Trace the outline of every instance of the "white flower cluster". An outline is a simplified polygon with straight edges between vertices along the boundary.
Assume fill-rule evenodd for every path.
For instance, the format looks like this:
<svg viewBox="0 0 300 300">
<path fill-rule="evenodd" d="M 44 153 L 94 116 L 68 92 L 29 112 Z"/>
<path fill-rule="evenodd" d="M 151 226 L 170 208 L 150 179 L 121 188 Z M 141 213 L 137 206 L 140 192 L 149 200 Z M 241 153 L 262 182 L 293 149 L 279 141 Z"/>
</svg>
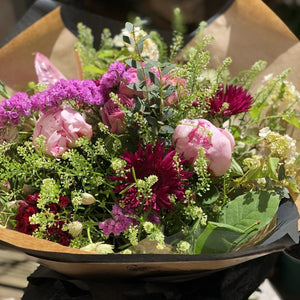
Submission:
<svg viewBox="0 0 300 300">
<path fill-rule="evenodd" d="M 273 157 L 277 157 L 283 162 L 288 164 L 289 163 L 294 163 L 299 154 L 296 150 L 296 142 L 294 139 L 287 135 L 282 135 L 277 132 L 275 132 L 271 131 L 268 127 L 264 127 L 266 128 L 261 129 L 259 133 L 260 137 L 264 138 L 265 143 L 270 152 Z"/>
<path fill-rule="evenodd" d="M 159 58 L 159 51 L 157 45 L 151 38 L 148 38 L 143 41 L 143 50 L 141 54 L 142 57 L 147 57 L 151 59 L 152 60 L 158 60 Z M 130 52 L 135 52 L 135 50 L 133 46 L 128 44 L 123 41 L 123 36 L 127 36 L 131 38 L 133 38 L 133 36 L 131 32 L 130 32 L 129 32 L 126 28 L 122 29 L 121 34 L 115 36 L 113 40 L 113 42 L 114 46 L 122 48 L 123 47 L 127 47 Z M 134 29 L 134 33 L 137 40 L 142 38 L 146 36 L 147 34 L 146 32 L 139 27 L 135 27 Z"/>
</svg>

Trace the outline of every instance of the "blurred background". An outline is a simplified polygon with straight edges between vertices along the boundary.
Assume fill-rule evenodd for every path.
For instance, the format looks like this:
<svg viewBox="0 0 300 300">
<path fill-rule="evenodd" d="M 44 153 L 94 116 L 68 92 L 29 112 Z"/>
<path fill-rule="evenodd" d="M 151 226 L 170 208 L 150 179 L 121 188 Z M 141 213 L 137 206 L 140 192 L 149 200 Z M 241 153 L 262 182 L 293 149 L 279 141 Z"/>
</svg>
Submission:
<svg viewBox="0 0 300 300">
<path fill-rule="evenodd" d="M 187 33 L 193 31 L 197 26 L 199 21 L 206 20 L 213 16 L 224 6 L 225 0 L 142 0 L 84 0 L 58 0 L 57 2 L 68 4 L 87 11 L 121 21 L 131 20 L 134 16 L 138 16 L 148 19 L 153 27 L 159 29 L 170 29 L 172 17 L 173 8 L 180 7 L 184 17 Z M 4 38 L 18 21 L 25 13 L 28 8 L 36 1 L 34 0 L 0 0 L 0 41 Z M 300 20 L 299 16 L 300 10 L 300 0 L 263 0 L 267 5 L 282 19 L 298 38 L 300 38 Z"/>
</svg>

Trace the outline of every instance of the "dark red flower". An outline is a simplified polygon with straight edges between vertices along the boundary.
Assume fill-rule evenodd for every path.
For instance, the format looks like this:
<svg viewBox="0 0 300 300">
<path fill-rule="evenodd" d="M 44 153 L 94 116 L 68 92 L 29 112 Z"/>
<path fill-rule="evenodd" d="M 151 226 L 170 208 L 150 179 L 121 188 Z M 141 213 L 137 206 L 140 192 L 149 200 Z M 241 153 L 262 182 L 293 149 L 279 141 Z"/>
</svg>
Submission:
<svg viewBox="0 0 300 300">
<path fill-rule="evenodd" d="M 133 153 L 125 151 L 122 157 L 127 163 L 124 176 L 116 176 L 111 178 L 119 181 L 121 183 L 115 187 L 115 191 L 118 193 L 123 192 L 123 196 L 119 202 L 120 206 L 130 209 L 134 209 L 142 206 L 142 209 L 146 211 L 150 208 L 157 212 L 163 209 L 171 209 L 174 204 L 171 201 L 171 197 L 175 197 L 176 201 L 183 202 L 185 195 L 185 186 L 188 184 L 186 179 L 192 176 L 192 172 L 183 171 L 184 158 L 174 150 L 170 149 L 165 153 L 165 144 L 163 143 L 157 142 L 154 148 L 153 148 L 151 143 L 147 144 L 145 151 L 140 144 L 137 152 Z M 143 180 L 151 175 L 157 176 L 157 182 L 151 187 L 151 197 L 144 201 L 138 194 L 138 190 L 136 186 L 131 186 L 135 181 L 133 173 L 133 168 L 135 173 L 135 178 Z M 179 156 L 177 157 L 177 167 L 174 160 L 174 155 Z"/>
<path fill-rule="evenodd" d="M 66 207 L 69 203 L 69 198 L 65 196 L 60 196 L 59 199 L 59 203 L 60 207 Z"/>
<path fill-rule="evenodd" d="M 209 99 L 209 113 L 214 114 L 218 114 L 224 117 L 233 115 L 244 112 L 247 112 L 250 108 L 253 102 L 253 98 L 248 92 L 248 91 L 244 89 L 240 86 L 232 85 L 232 84 L 225 86 L 222 83 L 219 87 L 215 96 Z"/>
<path fill-rule="evenodd" d="M 69 246 L 70 244 L 70 237 L 68 233 L 66 232 L 59 237 L 59 241 L 58 241 L 61 245 L 65 246 Z"/>
<path fill-rule="evenodd" d="M 31 216 L 37 212 L 37 208 L 35 207 L 30 206 L 28 203 L 22 201 L 22 202 L 19 203 L 19 206 L 17 216 L 16 214 L 15 219 L 17 222 L 16 226 L 17 230 L 23 233 L 31 235 L 38 226 L 39 225 L 34 225 L 30 224 L 29 219 Z"/>
<path fill-rule="evenodd" d="M 37 193 L 29 195 L 25 198 L 25 202 L 32 206 L 36 206 L 37 204 L 38 199 L 39 197 L 39 193 Z"/>
<path fill-rule="evenodd" d="M 59 208 L 58 204 L 54 203 L 52 203 L 48 205 L 45 207 L 49 208 L 50 212 L 55 214 L 59 212 Z"/>
</svg>

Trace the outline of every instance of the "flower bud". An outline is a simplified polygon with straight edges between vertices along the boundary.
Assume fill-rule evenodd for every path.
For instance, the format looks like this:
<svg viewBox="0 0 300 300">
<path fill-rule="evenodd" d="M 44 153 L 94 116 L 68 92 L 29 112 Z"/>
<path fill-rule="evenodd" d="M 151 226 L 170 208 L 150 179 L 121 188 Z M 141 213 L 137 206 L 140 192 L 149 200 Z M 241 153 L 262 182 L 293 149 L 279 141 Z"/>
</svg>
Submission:
<svg viewBox="0 0 300 300">
<path fill-rule="evenodd" d="M 74 238 L 79 237 L 77 236 L 81 235 L 83 227 L 82 223 L 78 221 L 76 221 L 69 223 L 67 226 L 67 228 L 69 232 L 72 236 Z"/>
<path fill-rule="evenodd" d="M 82 204 L 85 205 L 90 205 L 94 203 L 95 203 L 96 200 L 93 195 L 92 195 L 88 193 L 83 193 L 81 194 L 82 200 Z"/>
</svg>

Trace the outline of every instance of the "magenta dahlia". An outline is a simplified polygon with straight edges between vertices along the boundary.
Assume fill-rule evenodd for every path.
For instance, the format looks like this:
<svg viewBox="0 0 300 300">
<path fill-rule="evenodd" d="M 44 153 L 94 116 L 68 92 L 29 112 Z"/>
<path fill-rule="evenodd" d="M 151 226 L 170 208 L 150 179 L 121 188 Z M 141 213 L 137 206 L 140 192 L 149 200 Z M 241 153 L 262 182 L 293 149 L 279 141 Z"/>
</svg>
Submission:
<svg viewBox="0 0 300 300">
<path fill-rule="evenodd" d="M 185 180 L 192 176 L 192 172 L 184 171 L 183 166 L 185 159 L 173 149 L 168 149 L 165 154 L 165 143 L 157 142 L 154 148 L 150 142 L 144 150 L 140 144 L 136 153 L 132 153 L 125 151 L 122 157 L 127 163 L 125 167 L 125 172 L 124 176 L 115 176 L 111 177 L 121 183 L 115 187 L 115 192 L 122 194 L 122 198 L 119 201 L 120 206 L 129 209 L 133 209 L 137 210 L 141 208 L 145 211 L 152 208 L 154 211 L 158 212 L 162 209 L 167 209 L 171 210 L 174 203 L 170 200 L 174 198 L 176 201 L 183 202 L 185 195 L 185 186 L 189 183 Z M 138 189 L 133 183 L 135 183 L 135 177 L 143 180 L 151 175 L 155 175 L 157 177 L 157 181 L 151 187 L 151 191 L 149 195 L 146 199 L 140 197 Z"/>
<path fill-rule="evenodd" d="M 232 84 L 225 86 L 222 83 L 219 87 L 215 96 L 209 99 L 210 106 L 208 111 L 212 114 L 219 114 L 223 117 L 229 116 L 248 111 L 253 103 L 253 99 L 246 89 L 244 89 L 240 86 L 232 85 Z"/>
</svg>

